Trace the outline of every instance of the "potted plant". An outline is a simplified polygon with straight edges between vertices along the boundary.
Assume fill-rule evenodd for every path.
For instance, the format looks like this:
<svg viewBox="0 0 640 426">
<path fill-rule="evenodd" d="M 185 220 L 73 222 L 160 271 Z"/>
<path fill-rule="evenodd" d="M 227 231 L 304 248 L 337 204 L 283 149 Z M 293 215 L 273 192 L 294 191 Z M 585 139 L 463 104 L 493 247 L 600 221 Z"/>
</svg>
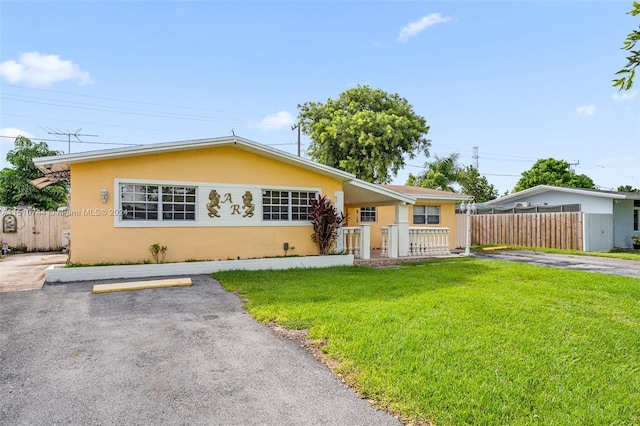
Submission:
<svg viewBox="0 0 640 426">
<path fill-rule="evenodd" d="M 640 235 L 632 235 L 631 238 L 633 242 L 633 248 L 637 250 L 640 250 Z"/>
</svg>

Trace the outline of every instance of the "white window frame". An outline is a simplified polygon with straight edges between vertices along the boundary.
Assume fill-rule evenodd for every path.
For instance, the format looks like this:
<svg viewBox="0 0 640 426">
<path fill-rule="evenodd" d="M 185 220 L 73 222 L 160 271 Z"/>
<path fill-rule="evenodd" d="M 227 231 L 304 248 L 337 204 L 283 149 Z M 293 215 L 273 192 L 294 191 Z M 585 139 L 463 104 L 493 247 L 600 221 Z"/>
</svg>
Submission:
<svg viewBox="0 0 640 426">
<path fill-rule="evenodd" d="M 441 206 L 427 205 L 413 205 L 413 225 L 441 225 Z M 415 209 L 424 209 L 424 213 L 417 213 Z M 433 209 L 437 209 L 437 214 L 433 213 Z M 422 218 L 422 220 L 416 221 L 416 217 Z M 437 221 L 434 221 L 434 218 L 437 218 Z M 428 210 L 432 209 L 431 212 Z"/>
<path fill-rule="evenodd" d="M 148 222 L 152 223 L 165 222 L 179 223 L 186 222 L 195 222 L 197 219 L 197 186 L 189 185 L 161 184 L 155 184 L 132 182 L 120 182 L 118 186 L 119 209 L 121 213 L 121 222 L 135 223 Z M 155 206 L 155 210 L 147 207 L 139 212 L 144 213 L 145 218 L 136 218 L 137 211 L 129 212 L 131 205 L 136 205 Z M 174 188 L 179 190 L 192 191 L 192 193 L 178 194 L 168 192 L 164 192 L 170 188 Z M 132 194 L 131 200 L 124 200 L 126 194 Z M 149 188 L 154 188 L 157 190 L 151 194 L 147 192 Z M 183 218 L 176 218 L 175 216 L 185 215 Z M 138 191 L 139 188 L 145 188 L 145 191 Z M 164 210 L 170 205 L 171 210 Z M 182 205 L 182 210 L 175 208 Z M 169 214 L 175 217 L 164 217 Z M 128 218 L 130 214 L 134 214 L 132 218 Z M 138 199 L 141 197 L 146 199 Z M 167 200 L 168 196 L 171 200 Z"/>
<path fill-rule="evenodd" d="M 312 190 L 262 188 L 262 221 L 265 223 L 277 223 L 290 222 L 297 223 L 310 221 L 307 215 L 308 209 L 311 204 L 311 200 L 318 199 L 318 191 Z M 300 204 L 303 199 L 308 200 L 308 204 Z M 306 194 L 306 198 L 301 198 L 300 194 Z"/>
<path fill-rule="evenodd" d="M 311 186 L 298 186 L 270 185 L 266 187 L 262 185 L 203 181 L 169 180 L 127 178 L 116 177 L 113 181 L 112 191 L 109 191 L 109 205 L 105 205 L 105 213 L 113 217 L 113 226 L 117 228 L 193 228 L 232 227 L 310 227 L 310 220 L 290 221 L 263 221 L 262 216 L 262 189 L 283 191 L 323 193 L 323 188 Z M 122 220 L 120 209 L 120 184 L 130 184 L 133 183 L 142 185 L 173 186 L 187 186 L 196 188 L 196 221 L 170 220 L 161 221 L 151 220 Z M 240 190 L 234 197 L 234 204 L 242 204 L 241 194 L 246 190 L 252 190 L 255 209 L 254 217 L 244 217 L 237 215 L 233 219 L 229 218 L 223 219 L 210 217 L 207 206 L 210 201 L 208 197 L 212 189 L 218 190 L 220 195 L 227 191 L 236 189 Z M 221 202 L 221 206 L 224 210 L 229 208 L 230 204 Z"/>
<path fill-rule="evenodd" d="M 374 206 L 369 206 L 367 207 L 361 207 L 360 210 L 360 222 L 363 223 L 373 223 L 377 222 L 377 208 Z"/>
</svg>

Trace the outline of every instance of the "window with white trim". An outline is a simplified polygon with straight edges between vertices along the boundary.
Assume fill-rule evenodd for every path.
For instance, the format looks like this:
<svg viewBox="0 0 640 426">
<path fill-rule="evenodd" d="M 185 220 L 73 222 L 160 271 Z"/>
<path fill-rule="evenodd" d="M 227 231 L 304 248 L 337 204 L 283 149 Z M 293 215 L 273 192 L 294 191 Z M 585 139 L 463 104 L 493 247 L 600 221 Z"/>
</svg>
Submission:
<svg viewBox="0 0 640 426">
<path fill-rule="evenodd" d="M 432 225 L 440 224 L 440 206 L 419 206 L 417 205 L 413 207 L 413 224 L 434 224 Z"/>
<path fill-rule="evenodd" d="M 376 222 L 377 220 L 377 216 L 376 207 L 361 207 L 360 210 L 360 222 Z"/>
<path fill-rule="evenodd" d="M 292 191 L 270 190 L 262 190 L 263 197 L 262 202 L 263 215 L 262 216 L 264 221 L 309 221 L 308 215 L 309 207 L 312 201 L 317 199 L 317 193 L 312 191 Z"/>
<path fill-rule="evenodd" d="M 184 186 L 128 184 L 120 184 L 120 207 L 123 212 L 122 221 L 194 221 L 196 209 L 196 187 Z"/>
<path fill-rule="evenodd" d="M 634 231 L 639 231 L 640 229 L 640 200 L 634 200 L 633 221 L 633 227 Z"/>
</svg>

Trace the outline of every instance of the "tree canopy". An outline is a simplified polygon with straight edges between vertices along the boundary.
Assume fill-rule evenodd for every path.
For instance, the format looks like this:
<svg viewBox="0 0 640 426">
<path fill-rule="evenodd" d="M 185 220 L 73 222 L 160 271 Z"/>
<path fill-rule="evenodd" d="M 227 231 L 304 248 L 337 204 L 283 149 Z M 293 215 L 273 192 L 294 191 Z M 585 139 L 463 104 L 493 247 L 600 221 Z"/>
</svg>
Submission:
<svg viewBox="0 0 640 426">
<path fill-rule="evenodd" d="M 45 142 L 35 143 L 23 136 L 17 136 L 15 140 L 15 148 L 7 153 L 6 159 L 13 167 L 0 170 L 0 205 L 11 207 L 23 205 L 45 210 L 54 210 L 66 200 L 67 188 L 63 182 L 53 184 L 42 189 L 37 189 L 28 182 L 44 175 L 33 163 L 33 158 L 58 155 L 57 151 L 50 150 Z"/>
<path fill-rule="evenodd" d="M 458 163 L 459 153 L 452 153 L 445 157 L 434 156 L 434 160 L 426 163 L 426 169 L 422 174 L 416 175 L 410 174 L 406 184 L 410 185 L 447 191 L 454 191 L 453 184 L 458 183 L 459 173 L 461 169 Z"/>
<path fill-rule="evenodd" d="M 458 182 L 460 185 L 460 191 L 467 195 L 473 196 L 476 203 L 481 203 L 495 199 L 498 195 L 498 191 L 494 186 L 490 184 L 485 176 L 481 175 L 476 167 L 470 165 L 461 169 L 458 174 Z"/>
<path fill-rule="evenodd" d="M 299 121 L 302 132 L 310 137 L 311 143 L 307 151 L 310 158 L 323 164 L 349 172 L 363 180 L 374 183 L 388 183 L 405 164 L 405 158 L 411 159 L 421 152 L 428 156 L 430 141 L 426 138 L 429 128 L 426 123 L 426 119 L 416 114 L 408 101 L 397 94 L 391 94 L 379 89 L 373 89 L 367 86 L 359 86 L 342 92 L 337 99 L 328 99 L 326 103 L 316 102 L 308 102 L 298 105 L 299 113 Z"/>
<path fill-rule="evenodd" d="M 621 77 L 613 80 L 613 87 L 619 87 L 619 90 L 629 90 L 632 88 L 635 75 L 635 69 L 640 63 L 640 50 L 635 49 L 636 44 L 640 39 L 640 24 L 637 30 L 632 30 L 627 36 L 621 49 L 628 51 L 631 54 L 626 58 L 628 62 L 624 67 L 615 74 Z M 634 0 L 632 9 L 627 13 L 634 16 L 640 15 L 640 2 Z"/>
<path fill-rule="evenodd" d="M 458 185 L 461 193 L 473 196 L 476 202 L 485 202 L 497 198 L 498 193 L 494 186 L 488 183 L 487 178 L 479 173 L 478 169 L 471 165 L 467 166 L 462 166 L 458 163 L 459 153 L 452 153 L 445 157 L 435 156 L 433 161 L 427 162 L 425 171 L 418 175 L 409 174 L 406 184 L 410 185 L 447 191 L 456 191 L 453 185 Z"/>
<path fill-rule="evenodd" d="M 633 186 L 631 185 L 620 185 L 619 187 L 618 185 L 617 191 L 622 192 L 636 192 L 640 193 L 640 189 L 633 188 Z"/>
<path fill-rule="evenodd" d="M 514 192 L 520 191 L 540 185 L 545 185 L 567 187 L 594 189 L 595 185 L 592 179 L 583 174 L 575 174 L 570 168 L 570 164 L 563 160 L 559 160 L 552 158 L 538 160 L 531 169 L 522 173 L 522 176 L 514 188 Z"/>
</svg>

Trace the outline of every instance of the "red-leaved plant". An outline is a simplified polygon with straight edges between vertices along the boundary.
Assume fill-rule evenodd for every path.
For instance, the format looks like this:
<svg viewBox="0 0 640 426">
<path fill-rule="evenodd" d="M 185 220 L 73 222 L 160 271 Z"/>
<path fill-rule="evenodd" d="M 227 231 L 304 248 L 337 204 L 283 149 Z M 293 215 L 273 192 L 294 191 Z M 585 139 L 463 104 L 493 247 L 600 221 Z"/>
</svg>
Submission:
<svg viewBox="0 0 640 426">
<path fill-rule="evenodd" d="M 318 196 L 317 200 L 312 200 L 308 212 L 308 216 L 313 226 L 313 234 L 311 235 L 312 241 L 317 244 L 321 255 L 326 255 L 331 253 L 334 247 L 340 228 L 346 220 L 346 216 L 341 213 L 339 213 L 331 201 L 327 196 Z"/>
</svg>

